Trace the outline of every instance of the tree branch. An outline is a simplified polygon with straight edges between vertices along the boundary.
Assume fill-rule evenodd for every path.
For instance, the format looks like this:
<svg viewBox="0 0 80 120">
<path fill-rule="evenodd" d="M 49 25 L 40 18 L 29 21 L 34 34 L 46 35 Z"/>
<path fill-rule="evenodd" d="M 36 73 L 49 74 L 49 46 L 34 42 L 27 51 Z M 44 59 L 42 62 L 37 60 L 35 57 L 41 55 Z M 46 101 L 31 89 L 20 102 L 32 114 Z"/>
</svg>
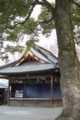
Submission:
<svg viewBox="0 0 80 120">
<path fill-rule="evenodd" d="M 33 5 L 29 12 L 28 16 L 27 16 L 23 22 L 16 23 L 14 26 L 10 26 L 10 29 L 13 29 L 17 26 L 21 24 L 22 25 L 24 25 L 27 20 L 28 20 L 32 13 L 35 6 L 36 5 Z"/>
<path fill-rule="evenodd" d="M 52 18 L 46 21 L 37 22 L 39 23 L 36 25 L 40 25 L 42 23 L 46 23 L 46 24 L 52 21 L 53 20 L 53 16 Z"/>
<path fill-rule="evenodd" d="M 80 9 L 80 4 L 76 3 L 78 2 L 72 2 L 79 7 Z"/>
<path fill-rule="evenodd" d="M 41 0 L 44 2 L 36 1 L 31 4 L 36 5 L 41 5 L 45 6 L 48 10 L 48 12 L 51 12 L 55 18 L 55 8 L 53 8 L 53 6 L 46 0 Z"/>
<path fill-rule="evenodd" d="M 76 2 L 74 1 L 76 0 L 70 0 L 71 2 L 72 3 L 79 7 L 80 9 L 80 4 Z"/>
<path fill-rule="evenodd" d="M 7 26 L 7 27 L 3 29 L 3 31 L 8 28 L 12 29 L 11 30 L 15 28 L 17 26 L 21 24 L 22 25 L 26 24 L 25 23 L 30 17 L 32 13 L 35 6 L 37 5 L 41 5 L 45 6 L 48 10 L 48 12 L 51 12 L 54 18 L 55 16 L 55 8 L 53 8 L 53 6 L 46 0 L 42 0 L 42 2 L 38 0 L 37 0 L 31 4 L 32 6 L 28 13 L 28 14 L 24 21 L 22 22 L 15 23 L 13 26 Z"/>
</svg>

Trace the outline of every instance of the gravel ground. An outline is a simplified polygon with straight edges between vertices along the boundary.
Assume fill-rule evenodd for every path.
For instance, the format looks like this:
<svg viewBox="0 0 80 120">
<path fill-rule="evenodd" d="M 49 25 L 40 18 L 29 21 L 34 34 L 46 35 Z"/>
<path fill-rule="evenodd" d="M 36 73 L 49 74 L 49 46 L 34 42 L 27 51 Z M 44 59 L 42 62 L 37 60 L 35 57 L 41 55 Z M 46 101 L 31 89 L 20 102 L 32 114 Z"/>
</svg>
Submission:
<svg viewBox="0 0 80 120">
<path fill-rule="evenodd" d="M 61 113 L 62 109 L 63 108 L 56 108 L 42 107 L 22 107 L 8 106 L 0 106 L 0 120 L 53 120 Z"/>
</svg>

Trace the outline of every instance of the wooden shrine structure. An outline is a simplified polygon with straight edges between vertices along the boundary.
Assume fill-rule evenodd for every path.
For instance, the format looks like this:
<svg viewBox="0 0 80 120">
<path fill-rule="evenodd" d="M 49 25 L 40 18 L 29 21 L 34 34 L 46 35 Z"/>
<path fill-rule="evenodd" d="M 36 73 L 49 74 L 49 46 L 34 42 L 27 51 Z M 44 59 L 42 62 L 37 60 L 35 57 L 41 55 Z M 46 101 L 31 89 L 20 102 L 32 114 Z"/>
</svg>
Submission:
<svg viewBox="0 0 80 120">
<path fill-rule="evenodd" d="M 19 59 L 18 60 L 8 64 L 0 67 L 0 76 L 1 78 L 5 78 L 9 80 L 8 89 L 8 104 L 11 105 L 38 105 L 47 106 L 55 104 L 61 104 L 62 100 L 60 85 L 60 71 L 58 63 L 58 59 L 50 52 L 37 45 L 34 44 L 26 54 L 24 55 Z"/>
</svg>

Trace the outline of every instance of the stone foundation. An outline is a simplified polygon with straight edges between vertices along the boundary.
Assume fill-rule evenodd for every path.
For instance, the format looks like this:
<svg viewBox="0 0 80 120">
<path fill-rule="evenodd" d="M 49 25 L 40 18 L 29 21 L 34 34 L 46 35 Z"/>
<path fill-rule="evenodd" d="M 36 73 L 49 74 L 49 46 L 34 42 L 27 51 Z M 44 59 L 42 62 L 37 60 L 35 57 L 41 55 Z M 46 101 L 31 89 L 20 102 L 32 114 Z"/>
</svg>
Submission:
<svg viewBox="0 0 80 120">
<path fill-rule="evenodd" d="M 53 100 L 53 104 L 52 104 L 50 99 L 49 98 L 39 99 L 41 98 L 36 99 L 38 98 L 22 98 L 24 99 L 18 98 L 10 98 L 9 101 L 9 105 L 16 106 L 47 106 L 60 105 L 62 104 L 62 100 L 61 99 L 57 99 Z"/>
</svg>

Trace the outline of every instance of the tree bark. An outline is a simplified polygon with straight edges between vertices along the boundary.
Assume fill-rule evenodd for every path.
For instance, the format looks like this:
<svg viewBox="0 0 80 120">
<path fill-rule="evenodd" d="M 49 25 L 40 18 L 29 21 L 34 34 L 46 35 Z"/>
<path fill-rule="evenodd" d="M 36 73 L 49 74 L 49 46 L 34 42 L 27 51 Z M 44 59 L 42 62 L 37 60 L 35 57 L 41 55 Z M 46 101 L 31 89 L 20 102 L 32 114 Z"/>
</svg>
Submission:
<svg viewBox="0 0 80 120">
<path fill-rule="evenodd" d="M 63 100 L 63 110 L 62 115 L 58 118 L 56 119 L 65 120 L 80 120 L 80 79 L 79 64 L 76 53 L 74 38 L 73 29 L 71 19 L 70 8 L 70 4 L 71 6 L 70 0 L 56 0 L 56 12 L 55 23 L 57 35 L 58 44 L 59 52 L 59 62 L 61 74 L 61 85 Z"/>
</svg>

